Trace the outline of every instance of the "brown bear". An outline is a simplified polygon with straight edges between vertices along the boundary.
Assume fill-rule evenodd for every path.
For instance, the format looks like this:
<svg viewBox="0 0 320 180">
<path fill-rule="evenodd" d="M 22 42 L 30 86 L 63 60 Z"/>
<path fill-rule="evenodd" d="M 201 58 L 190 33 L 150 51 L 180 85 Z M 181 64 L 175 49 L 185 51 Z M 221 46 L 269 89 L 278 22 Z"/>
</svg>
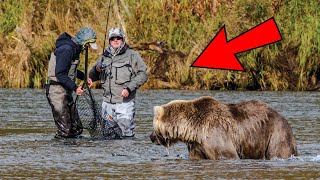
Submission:
<svg viewBox="0 0 320 180">
<path fill-rule="evenodd" d="M 164 105 L 154 107 L 154 117 L 153 121 L 154 131 L 150 136 L 153 143 L 159 144 L 168 147 L 177 142 L 183 142 L 187 145 L 190 159 L 211 159 L 215 160 L 222 159 L 261 159 L 282 158 L 287 158 L 293 155 L 297 156 L 296 142 L 289 124 L 287 120 L 276 111 L 269 107 L 263 102 L 254 100 L 235 104 L 225 104 L 216 100 L 211 97 L 206 96 L 190 101 L 181 101 L 176 100 Z"/>
</svg>

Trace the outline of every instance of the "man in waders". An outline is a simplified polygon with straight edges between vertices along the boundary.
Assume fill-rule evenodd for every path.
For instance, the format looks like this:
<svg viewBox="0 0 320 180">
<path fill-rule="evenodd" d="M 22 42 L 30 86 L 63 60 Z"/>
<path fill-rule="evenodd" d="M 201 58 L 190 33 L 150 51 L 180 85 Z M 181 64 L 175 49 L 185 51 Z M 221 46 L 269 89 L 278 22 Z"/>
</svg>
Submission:
<svg viewBox="0 0 320 180">
<path fill-rule="evenodd" d="M 77 67 L 80 61 L 80 54 L 87 46 L 91 46 L 92 49 L 97 49 L 96 40 L 97 39 L 95 31 L 89 27 L 84 27 L 73 37 L 66 33 L 61 34 L 56 41 L 56 48 L 49 61 L 48 74 L 46 88 L 46 95 L 52 110 L 54 120 L 57 130 L 55 138 L 77 138 L 82 133 L 83 129 L 81 122 L 80 123 L 78 112 L 73 101 L 72 92 L 74 91 L 77 95 L 81 95 L 83 93 L 83 89 L 75 83 L 76 78 L 83 80 L 86 79 L 84 73 L 77 69 Z M 88 86 L 91 87 L 93 81 L 88 77 Z"/>
<path fill-rule="evenodd" d="M 102 108 L 102 114 L 103 118 L 115 120 L 121 129 L 123 137 L 133 137 L 134 133 L 133 131 L 135 127 L 134 123 L 136 90 L 147 81 L 148 77 L 147 72 L 147 67 L 139 54 L 135 51 L 129 48 L 125 41 L 125 35 L 120 28 L 112 28 L 108 35 L 109 45 L 102 55 L 98 59 L 94 67 L 89 71 L 89 76 L 93 81 L 100 80 L 104 89 Z"/>
</svg>

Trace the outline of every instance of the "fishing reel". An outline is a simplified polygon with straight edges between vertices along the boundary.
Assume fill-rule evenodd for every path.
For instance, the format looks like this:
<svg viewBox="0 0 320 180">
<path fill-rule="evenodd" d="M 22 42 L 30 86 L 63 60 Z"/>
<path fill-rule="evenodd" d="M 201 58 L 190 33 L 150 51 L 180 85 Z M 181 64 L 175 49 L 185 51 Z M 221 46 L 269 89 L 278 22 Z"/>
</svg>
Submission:
<svg viewBox="0 0 320 180">
<path fill-rule="evenodd" d="M 101 69 L 102 71 L 106 69 L 107 67 L 106 63 L 102 62 L 101 63 Z"/>
<path fill-rule="evenodd" d="M 101 62 L 101 79 L 104 83 L 107 77 L 110 79 L 114 78 L 113 77 L 111 70 L 112 69 L 107 70 L 107 64 L 103 62 Z"/>
</svg>

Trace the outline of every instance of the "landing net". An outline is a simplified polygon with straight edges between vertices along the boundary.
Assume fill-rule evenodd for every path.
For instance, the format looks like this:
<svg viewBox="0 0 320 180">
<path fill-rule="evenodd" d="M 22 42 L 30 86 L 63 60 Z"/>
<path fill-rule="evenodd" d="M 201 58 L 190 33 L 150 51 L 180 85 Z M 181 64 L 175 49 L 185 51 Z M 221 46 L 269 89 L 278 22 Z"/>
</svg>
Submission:
<svg viewBox="0 0 320 180">
<path fill-rule="evenodd" d="M 106 140 L 114 139 L 121 139 L 122 137 L 122 132 L 120 128 L 116 122 L 112 119 L 110 119 L 106 117 L 102 117 L 101 112 L 101 105 L 98 103 L 96 101 L 91 90 L 89 89 L 85 89 L 82 95 L 76 97 L 76 105 L 83 128 L 88 130 L 92 139 L 108 139 Z"/>
</svg>

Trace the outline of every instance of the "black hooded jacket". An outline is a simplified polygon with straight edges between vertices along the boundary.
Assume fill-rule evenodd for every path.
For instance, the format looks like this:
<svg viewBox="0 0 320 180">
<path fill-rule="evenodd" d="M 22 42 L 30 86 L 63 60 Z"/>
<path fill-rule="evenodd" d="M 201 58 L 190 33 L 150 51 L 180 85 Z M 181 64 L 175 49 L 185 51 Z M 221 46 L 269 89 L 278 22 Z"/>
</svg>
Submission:
<svg viewBox="0 0 320 180">
<path fill-rule="evenodd" d="M 78 87 L 75 82 L 71 79 L 69 78 L 68 73 L 70 69 L 72 61 L 79 59 L 81 49 L 75 42 L 71 40 L 71 36 L 66 33 L 64 33 L 60 35 L 56 41 L 56 51 L 55 49 L 56 63 L 55 74 L 60 83 L 62 83 L 64 87 L 70 90 L 76 91 L 77 87 Z M 77 78 L 83 80 L 85 75 L 84 74 L 84 73 L 78 70 L 77 71 Z"/>
</svg>

